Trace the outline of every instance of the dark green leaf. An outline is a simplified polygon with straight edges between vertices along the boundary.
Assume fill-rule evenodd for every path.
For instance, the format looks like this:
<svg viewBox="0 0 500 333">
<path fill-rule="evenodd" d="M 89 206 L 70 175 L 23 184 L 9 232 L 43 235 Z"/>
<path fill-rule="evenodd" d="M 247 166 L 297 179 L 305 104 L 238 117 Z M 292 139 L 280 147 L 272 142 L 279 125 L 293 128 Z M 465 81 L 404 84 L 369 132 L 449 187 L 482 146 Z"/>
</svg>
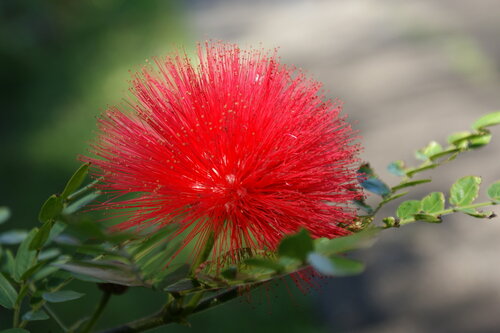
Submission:
<svg viewBox="0 0 500 333">
<path fill-rule="evenodd" d="M 72 176 L 66 185 L 61 195 L 62 198 L 65 199 L 71 194 L 77 190 L 82 184 L 86 177 L 87 176 L 90 163 L 86 163 L 79 167 L 79 168 Z"/>
<path fill-rule="evenodd" d="M 162 280 L 158 283 L 156 285 L 157 287 L 162 289 L 170 285 L 172 285 L 183 279 L 188 278 L 188 276 L 191 270 L 191 268 L 189 264 L 183 264 L 177 268 L 170 273 L 164 276 Z"/>
<path fill-rule="evenodd" d="M 14 279 L 19 282 L 21 278 L 26 271 L 35 264 L 36 264 L 35 260 L 36 256 L 36 251 L 30 249 L 30 245 L 39 229 L 35 228 L 30 231 L 28 235 L 23 241 L 19 247 L 16 254 L 14 270 Z"/>
<path fill-rule="evenodd" d="M 404 161 L 398 160 L 399 161 L 395 161 L 389 164 L 387 168 L 389 172 L 397 176 L 403 177 L 406 173 L 405 172 L 405 166 Z"/>
<path fill-rule="evenodd" d="M 5 257 L 6 257 L 4 269 L 10 276 L 13 276 L 14 275 L 15 265 L 15 261 L 14 256 L 11 250 L 9 249 L 8 248 L 5 252 Z"/>
<path fill-rule="evenodd" d="M 497 181 L 489 186 L 488 191 L 488 195 L 492 200 L 496 201 L 500 201 L 500 181 Z"/>
<path fill-rule="evenodd" d="M 54 194 L 47 199 L 43 205 L 39 213 L 39 221 L 43 223 L 50 221 L 56 218 L 62 212 L 63 206 L 63 201 L 61 197 L 57 195 Z"/>
<path fill-rule="evenodd" d="M 12 286 L 8 280 L 1 274 L 0 275 L 0 305 L 5 308 L 12 309 L 15 304 L 18 295 L 16 291 Z"/>
<path fill-rule="evenodd" d="M 372 228 L 374 229 L 366 229 L 360 232 L 347 236 L 340 237 L 331 239 L 322 238 L 315 240 L 315 252 L 325 255 L 327 255 L 343 253 L 354 250 L 367 247 L 372 245 L 375 237 L 381 229 Z"/>
<path fill-rule="evenodd" d="M 314 252 L 309 254 L 307 259 L 309 264 L 317 271 L 323 275 L 332 276 L 346 276 L 355 275 L 360 273 L 364 270 L 364 266 L 361 262 L 346 258 L 345 257 L 335 256 L 329 258 Z"/>
<path fill-rule="evenodd" d="M 71 204 L 66 207 L 63 211 L 64 214 L 68 214 L 69 215 L 74 213 L 78 211 L 92 202 L 101 195 L 101 192 L 97 191 L 95 192 L 89 193 L 89 194 L 83 197 Z"/>
<path fill-rule="evenodd" d="M 0 234 L 0 244 L 11 245 L 18 244 L 20 243 L 27 237 L 28 233 L 26 230 L 11 230 Z"/>
<path fill-rule="evenodd" d="M 443 147 L 438 143 L 435 141 L 431 141 L 427 146 L 421 149 L 416 152 L 416 158 L 422 160 L 427 160 L 431 158 L 431 156 L 441 153 L 443 151 Z"/>
<path fill-rule="evenodd" d="M 473 176 L 466 176 L 456 181 L 452 186 L 450 192 L 450 200 L 449 198 L 451 204 L 458 207 L 470 204 L 477 198 L 479 191 L 479 186 L 481 182 L 481 178 Z"/>
<path fill-rule="evenodd" d="M 420 211 L 421 207 L 421 202 L 418 200 L 409 200 L 401 203 L 399 207 L 397 209 L 396 214 L 400 219 L 404 219 L 409 218 L 416 214 Z"/>
<path fill-rule="evenodd" d="M 70 290 L 60 290 L 62 291 L 58 291 L 50 293 L 43 293 L 42 296 L 46 301 L 53 303 L 58 303 L 78 299 L 84 296 L 85 294 L 80 293 Z"/>
<path fill-rule="evenodd" d="M 54 220 L 50 220 L 47 222 L 45 222 L 35 235 L 32 241 L 29 246 L 30 251 L 31 250 L 41 250 L 47 241 L 49 237 L 52 228 L 54 224 Z"/>
<path fill-rule="evenodd" d="M 79 274 L 88 276 L 106 282 L 129 286 L 147 286 L 136 274 L 134 267 L 119 262 L 111 261 L 76 261 L 71 263 L 61 264 L 56 264 L 55 266 L 68 271 Z"/>
<path fill-rule="evenodd" d="M 0 206 L 0 224 L 2 224 L 8 220 L 10 218 L 11 214 L 10 210 L 9 208 L 4 206 Z"/>
<path fill-rule="evenodd" d="M 184 292 L 192 290 L 197 288 L 201 285 L 195 280 L 191 279 L 183 279 L 172 285 L 171 285 L 164 289 L 165 291 L 170 292 Z M 221 273 L 224 275 L 224 272 Z"/>
<path fill-rule="evenodd" d="M 483 116 L 473 123 L 472 128 L 475 130 L 479 130 L 488 127 L 500 124 L 500 111 L 497 111 Z"/>
<path fill-rule="evenodd" d="M 34 311 L 30 311 L 26 313 L 22 316 L 22 319 L 28 321 L 39 321 L 49 319 L 49 317 L 43 310 L 39 310 L 35 312 Z"/>
<path fill-rule="evenodd" d="M 421 204 L 421 208 L 424 213 L 431 214 L 444 210 L 445 204 L 445 198 L 443 193 L 439 192 L 433 192 L 428 195 L 422 199 Z"/>
<path fill-rule="evenodd" d="M 440 217 L 428 214 L 415 214 L 413 215 L 415 219 L 415 220 L 420 221 L 432 223 L 441 223 L 442 221 Z"/>
<path fill-rule="evenodd" d="M 271 260 L 267 258 L 259 258 L 253 257 L 255 258 L 250 258 L 245 260 L 244 262 L 246 265 L 255 267 L 268 269 L 273 271 L 280 272 L 284 270 L 284 267 L 279 263 L 275 261 Z"/>
<path fill-rule="evenodd" d="M 238 272 L 236 267 L 230 267 L 221 272 L 221 276 L 226 279 L 230 280 L 234 280 L 237 276 L 237 274 Z"/>
<path fill-rule="evenodd" d="M 415 186 L 421 184 L 428 183 L 432 181 L 431 179 L 422 179 L 420 180 L 410 181 L 399 184 L 393 187 L 392 186 L 392 191 L 397 191 L 397 190 L 409 187 Z"/>
<path fill-rule="evenodd" d="M 280 243 L 278 248 L 278 252 L 280 256 L 285 256 L 298 259 L 305 262 L 308 253 L 313 251 L 314 245 L 308 231 L 303 229 L 296 234 L 287 236 Z"/>
</svg>

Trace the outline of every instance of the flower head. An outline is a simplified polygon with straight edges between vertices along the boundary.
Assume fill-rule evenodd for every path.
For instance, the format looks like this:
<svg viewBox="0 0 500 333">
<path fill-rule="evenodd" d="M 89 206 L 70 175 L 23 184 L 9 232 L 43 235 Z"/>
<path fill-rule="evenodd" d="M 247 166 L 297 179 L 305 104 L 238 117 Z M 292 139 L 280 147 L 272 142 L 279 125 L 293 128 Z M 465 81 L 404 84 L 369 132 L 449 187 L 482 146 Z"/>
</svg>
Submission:
<svg viewBox="0 0 500 333">
<path fill-rule="evenodd" d="M 341 105 L 325 98 L 320 93 L 321 85 L 295 69 L 280 64 L 275 54 L 257 50 L 244 51 L 232 44 L 208 43 L 198 47 L 198 63 L 194 64 L 186 55 L 176 55 L 155 61 L 133 75 L 131 92 L 134 96 L 125 112 L 113 106 L 99 119 L 100 134 L 92 149 L 96 156 L 81 158 L 94 164 L 99 176 L 103 177 L 102 188 L 116 196 L 116 200 L 103 204 L 113 208 L 128 208 L 126 221 L 118 226 L 123 229 L 166 226 L 176 222 L 180 227 L 178 234 L 185 233 L 185 244 L 195 240 L 198 251 L 211 236 L 215 240 L 213 254 L 231 253 L 241 248 L 274 250 L 284 236 L 305 227 L 313 237 L 334 237 L 349 233 L 339 225 L 348 225 L 354 220 L 355 212 L 347 203 L 360 195 L 357 185 L 355 168 L 358 145 L 353 143 L 353 131 L 340 113 Z M 130 193 L 136 194 L 133 198 L 119 199 Z"/>
</svg>

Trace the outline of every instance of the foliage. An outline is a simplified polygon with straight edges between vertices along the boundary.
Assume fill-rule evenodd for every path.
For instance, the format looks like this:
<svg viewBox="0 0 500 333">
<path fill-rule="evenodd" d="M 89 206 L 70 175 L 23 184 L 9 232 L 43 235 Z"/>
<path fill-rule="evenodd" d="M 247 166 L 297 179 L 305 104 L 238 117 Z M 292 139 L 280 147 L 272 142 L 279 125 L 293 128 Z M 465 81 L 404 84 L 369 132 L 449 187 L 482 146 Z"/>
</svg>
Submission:
<svg viewBox="0 0 500 333">
<path fill-rule="evenodd" d="M 311 267 L 320 274 L 328 276 L 346 276 L 363 272 L 363 263 L 349 258 L 348 253 L 371 245 L 380 231 L 419 221 L 430 223 L 441 223 L 445 215 L 458 212 L 477 218 L 493 218 L 495 213 L 479 209 L 500 203 L 500 180 L 487 188 L 488 201 L 476 203 L 480 191 L 481 177 L 467 175 L 457 180 L 446 195 L 442 192 L 431 192 L 419 200 L 408 200 L 400 203 L 393 215 L 380 217 L 380 209 L 388 203 L 406 195 L 411 188 L 432 181 L 427 178 L 417 178 L 423 171 L 439 167 L 453 161 L 459 154 L 480 148 L 491 141 L 489 127 L 500 123 L 500 112 L 495 112 L 477 120 L 470 131 L 451 134 L 445 147 L 434 140 L 417 152 L 416 156 L 422 163 L 408 167 L 404 161 L 395 161 L 388 166 L 389 171 L 400 178 L 400 183 L 391 187 L 378 177 L 373 169 L 367 164 L 362 165 L 359 171 L 360 186 L 381 198 L 376 206 L 369 206 L 364 199 L 355 200 L 360 212 L 356 222 L 346 227 L 353 231 L 351 235 L 330 239 L 324 238 L 312 239 L 305 229 L 283 239 L 275 252 L 267 250 L 259 252 L 242 249 L 238 255 L 244 259 L 235 263 L 229 260 L 221 269 L 214 269 L 210 263 L 210 247 L 190 266 L 182 257 L 183 244 L 172 237 L 176 231 L 175 226 L 157 229 L 139 230 L 133 233 L 110 232 L 104 223 L 96 223 L 87 216 L 85 209 L 102 194 L 96 187 L 98 180 L 83 186 L 89 170 L 89 164 L 82 165 L 70 179 L 60 194 L 51 195 L 42 206 L 39 215 L 40 225 L 29 230 L 10 230 L 0 235 L 0 306 L 13 311 L 13 328 L 2 332 L 16 333 L 29 332 L 25 329 L 32 321 L 55 320 L 63 332 L 91 332 L 111 294 L 122 294 L 130 287 L 145 287 L 167 295 L 167 302 L 159 312 L 148 317 L 106 332 L 139 332 L 149 328 L 174 322 L 185 323 L 190 315 L 224 303 L 271 280 L 294 274 L 301 274 Z M 68 327 L 61 320 L 50 307 L 50 303 L 64 303 L 86 296 L 82 293 L 64 288 L 74 279 L 98 284 L 103 291 L 103 296 L 95 313 Z M 7 207 L 0 207 L 0 223 L 7 223 L 10 213 Z"/>
</svg>

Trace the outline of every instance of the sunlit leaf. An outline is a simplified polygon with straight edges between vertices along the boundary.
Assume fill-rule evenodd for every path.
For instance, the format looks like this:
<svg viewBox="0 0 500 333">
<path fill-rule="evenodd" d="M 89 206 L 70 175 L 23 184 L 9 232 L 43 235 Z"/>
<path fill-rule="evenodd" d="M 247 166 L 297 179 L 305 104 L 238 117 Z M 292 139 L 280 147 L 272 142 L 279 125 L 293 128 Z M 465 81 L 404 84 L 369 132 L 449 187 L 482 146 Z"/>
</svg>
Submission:
<svg viewBox="0 0 500 333">
<path fill-rule="evenodd" d="M 477 198 L 479 191 L 479 186 L 481 182 L 481 178 L 474 176 L 466 176 L 456 181 L 452 186 L 450 190 L 450 200 L 449 198 L 451 204 L 458 207 L 470 204 Z"/>
<path fill-rule="evenodd" d="M 421 201 L 421 208 L 424 213 L 430 214 L 444 210 L 445 204 L 445 198 L 443 193 L 439 192 L 433 192 L 424 197 Z"/>
<path fill-rule="evenodd" d="M 420 211 L 421 203 L 419 200 L 409 200 L 401 203 L 397 209 L 396 214 L 400 219 L 404 219 L 409 218 L 416 214 Z"/>
<path fill-rule="evenodd" d="M 496 125 L 500 124 L 500 111 L 497 111 L 483 116 L 477 120 L 476 120 L 472 126 L 473 129 L 477 130 Z"/>
<path fill-rule="evenodd" d="M 442 152 L 443 148 L 439 143 L 435 141 L 431 141 L 427 146 L 421 149 L 416 152 L 416 158 L 424 161 L 429 159 L 434 155 Z"/>
<path fill-rule="evenodd" d="M 489 197 L 493 200 L 496 201 L 500 201 L 500 181 L 498 181 L 490 185 L 487 192 Z"/>
</svg>

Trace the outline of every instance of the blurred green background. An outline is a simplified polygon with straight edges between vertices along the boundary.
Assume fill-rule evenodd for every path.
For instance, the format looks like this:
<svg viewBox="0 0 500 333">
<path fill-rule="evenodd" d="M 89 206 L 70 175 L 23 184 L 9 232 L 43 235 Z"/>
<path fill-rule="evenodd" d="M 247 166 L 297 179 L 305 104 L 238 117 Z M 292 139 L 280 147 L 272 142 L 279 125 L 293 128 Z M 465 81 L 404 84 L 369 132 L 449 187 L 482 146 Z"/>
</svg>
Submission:
<svg viewBox="0 0 500 333">
<path fill-rule="evenodd" d="M 69 176 L 78 165 L 77 155 L 85 152 L 95 132 L 95 117 L 110 104 L 118 104 L 128 93 L 129 70 L 155 55 L 163 55 L 176 45 L 182 45 L 187 40 L 183 7 L 175 1 L 125 1 L 121 0 L 93 1 L 33 1 L 1 0 L 0 5 L 0 64 L 2 108 L 0 127 L 1 143 L 0 203 L 11 208 L 13 215 L 10 222 L 1 229 L 31 227 L 37 224 L 37 213 L 41 204 L 50 194 L 61 190 Z M 257 293 L 250 302 L 236 301 L 209 312 L 194 316 L 191 328 L 173 325 L 155 332 L 253 332 L 257 329 L 262 332 L 276 332 L 286 329 L 290 332 L 320 332 L 311 315 L 309 300 L 295 289 L 291 292 L 282 287 L 273 286 L 271 291 Z M 125 295 L 113 298 L 98 327 L 103 328 L 122 323 L 150 314 L 159 308 L 164 297 L 144 289 L 133 289 Z M 99 296 L 97 289 L 91 284 L 76 283 L 69 288 L 86 291 L 87 295 L 81 300 L 55 308 L 68 323 L 78 320 L 83 314 L 91 312 Z M 49 321 L 30 324 L 31 332 L 59 332 L 58 327 Z M 10 326 L 10 314 L 0 309 L 0 329 Z M 293 297 L 298 298 L 292 305 Z"/>
</svg>

